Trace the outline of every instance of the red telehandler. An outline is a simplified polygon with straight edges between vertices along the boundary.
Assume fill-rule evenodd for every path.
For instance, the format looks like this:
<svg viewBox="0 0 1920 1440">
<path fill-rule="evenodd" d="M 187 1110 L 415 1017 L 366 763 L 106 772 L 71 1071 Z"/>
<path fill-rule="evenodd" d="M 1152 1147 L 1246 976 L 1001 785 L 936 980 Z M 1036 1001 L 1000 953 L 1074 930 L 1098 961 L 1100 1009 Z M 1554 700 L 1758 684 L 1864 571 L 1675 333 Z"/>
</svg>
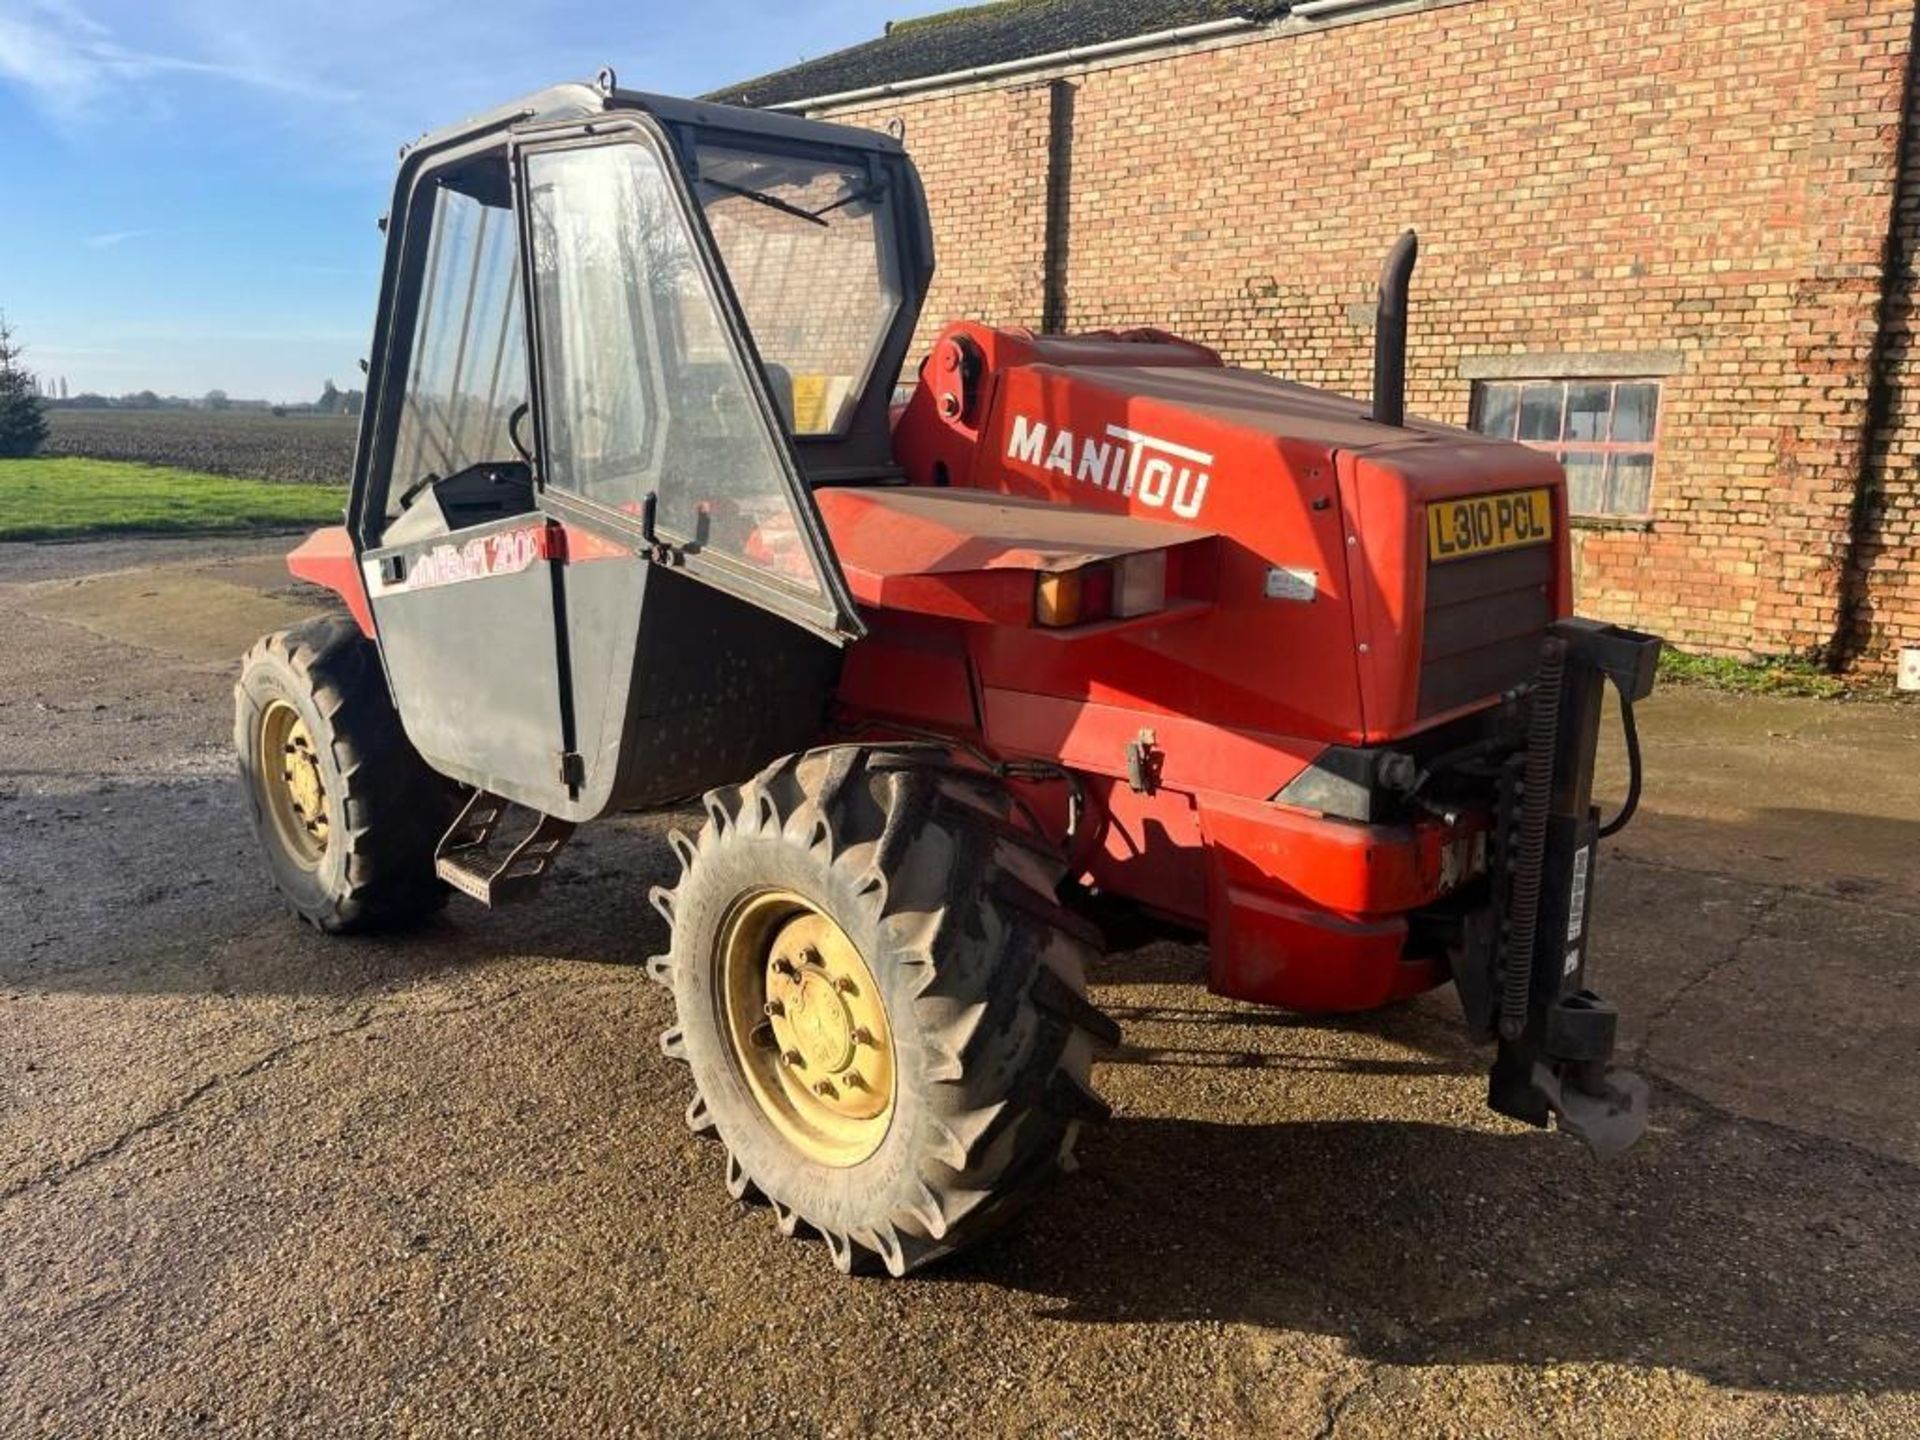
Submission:
<svg viewBox="0 0 1920 1440">
<path fill-rule="evenodd" d="M 973 1241 L 1069 1165 L 1079 1127 L 1104 1117 L 1090 1068 L 1119 1032 L 1084 993 L 1107 924 L 1148 921 L 1206 937 L 1216 993 L 1318 1014 L 1375 1008 L 1453 981 L 1473 1037 L 1492 1045 L 1491 1106 L 1614 1153 L 1645 1129 L 1646 1086 L 1610 1065 L 1617 1015 L 1585 985 L 1594 854 L 1603 826 L 1590 796 L 1605 684 L 1618 687 L 1638 787 L 1631 705 L 1651 689 L 1658 639 L 1572 616 L 1565 478 L 1551 456 L 1403 415 L 1406 300 L 1416 245 L 1404 236 L 1383 275 L 1372 406 L 1224 364 L 1212 350 L 1153 329 L 1063 337 L 956 322 L 939 334 L 903 406 L 893 396 L 934 266 L 925 195 L 899 141 L 860 129 L 624 91 L 602 82 L 559 87 L 428 136 L 404 153 L 396 186 L 346 526 L 316 533 L 290 555 L 293 572 L 338 591 L 348 612 L 268 636 L 248 654 L 237 690 L 236 742 L 252 820 L 275 880 L 299 916 L 339 934 L 418 921 L 456 890 L 491 905 L 532 895 L 579 823 L 704 797 L 698 833 L 670 836 L 679 874 L 653 893 L 672 941 L 648 966 L 678 1011 L 660 1044 L 692 1071 L 691 1127 L 718 1135 L 733 1196 L 764 1196 L 783 1232 L 818 1231 L 840 1268 L 905 1272 Z"/>
</svg>

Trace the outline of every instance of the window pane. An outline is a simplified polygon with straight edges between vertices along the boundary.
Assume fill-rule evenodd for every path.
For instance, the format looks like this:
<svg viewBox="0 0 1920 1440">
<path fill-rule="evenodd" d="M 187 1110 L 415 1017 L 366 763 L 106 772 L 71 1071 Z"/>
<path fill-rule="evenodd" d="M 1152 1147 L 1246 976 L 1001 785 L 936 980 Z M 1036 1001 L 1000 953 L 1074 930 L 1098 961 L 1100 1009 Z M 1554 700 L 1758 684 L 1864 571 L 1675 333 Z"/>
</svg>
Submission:
<svg viewBox="0 0 1920 1440">
<path fill-rule="evenodd" d="M 1612 438 L 1615 443 L 1645 443 L 1653 441 L 1658 405 L 1659 385 L 1651 382 L 1621 383 L 1617 388 L 1614 423 Z"/>
<path fill-rule="evenodd" d="M 704 146 L 699 150 L 699 194 L 707 219 L 767 370 L 775 397 L 793 434 L 837 433 L 848 420 L 902 298 L 893 246 L 895 231 L 886 191 L 872 182 L 862 166 Z"/>
<path fill-rule="evenodd" d="M 1483 384 L 1480 388 L 1474 428 L 1481 433 L 1501 439 L 1510 439 L 1514 437 L 1519 404 L 1519 387 L 1511 384 Z"/>
<path fill-rule="evenodd" d="M 1571 384 L 1568 388 L 1565 440 L 1571 441 L 1606 442 L 1613 387 L 1608 382 Z"/>
<path fill-rule="evenodd" d="M 445 478 L 478 464 L 518 460 L 507 433 L 508 416 L 526 398 L 525 351 L 516 240 L 511 212 L 445 186 L 436 194 L 428 259 L 387 497 L 388 518 L 398 515 L 401 496 L 427 476 Z M 500 189 L 504 192 L 504 163 L 499 168 Z"/>
<path fill-rule="evenodd" d="M 1593 515 L 1605 513 L 1605 483 L 1606 455 L 1587 452 L 1564 452 L 1561 458 L 1567 474 L 1569 510 L 1572 514 Z"/>
<path fill-rule="evenodd" d="M 1651 454 L 1614 455 L 1607 488 L 1607 511 L 1612 514 L 1632 516 L 1647 514 L 1650 508 L 1650 487 L 1654 458 Z"/>
<path fill-rule="evenodd" d="M 534 153 L 528 160 L 535 272 L 548 404 L 549 482 L 610 507 L 637 514 L 646 495 L 655 495 L 657 528 L 692 548 L 719 552 L 810 593 L 822 589 L 795 516 L 781 456 L 727 335 L 721 312 L 662 164 L 648 146 L 619 143 L 588 148 Z"/>
<path fill-rule="evenodd" d="M 1522 392 L 1518 437 L 1522 441 L 1552 441 L 1561 438 L 1561 420 L 1564 386 L 1556 384 L 1528 384 Z"/>
</svg>

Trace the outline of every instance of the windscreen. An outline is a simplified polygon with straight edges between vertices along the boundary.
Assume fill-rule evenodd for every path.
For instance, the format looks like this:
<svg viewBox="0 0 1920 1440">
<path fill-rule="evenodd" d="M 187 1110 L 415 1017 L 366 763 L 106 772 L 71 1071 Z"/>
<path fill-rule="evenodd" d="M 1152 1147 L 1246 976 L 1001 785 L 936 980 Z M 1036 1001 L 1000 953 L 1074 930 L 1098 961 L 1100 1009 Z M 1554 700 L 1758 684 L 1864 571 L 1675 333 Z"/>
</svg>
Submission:
<svg viewBox="0 0 1920 1440">
<path fill-rule="evenodd" d="M 790 431 L 797 436 L 840 434 L 845 429 L 903 297 L 895 231 L 887 187 L 858 162 L 761 153 L 704 144 L 698 150 L 700 200 Z"/>
<path fill-rule="evenodd" d="M 650 144 L 615 142 L 535 152 L 527 158 L 533 270 L 546 402 L 547 484 L 611 511 L 639 514 L 651 496 L 660 532 L 693 551 L 718 556 L 803 595 L 818 597 L 823 588 L 796 517 L 775 434 L 757 404 L 664 166 Z"/>
</svg>

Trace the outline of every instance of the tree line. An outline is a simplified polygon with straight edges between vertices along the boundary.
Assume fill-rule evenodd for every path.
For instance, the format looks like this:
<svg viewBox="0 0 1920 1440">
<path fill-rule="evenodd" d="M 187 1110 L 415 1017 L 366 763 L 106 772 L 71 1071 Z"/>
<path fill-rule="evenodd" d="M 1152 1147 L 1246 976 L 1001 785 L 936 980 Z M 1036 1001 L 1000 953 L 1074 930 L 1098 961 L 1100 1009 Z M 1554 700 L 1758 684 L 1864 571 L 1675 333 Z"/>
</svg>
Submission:
<svg viewBox="0 0 1920 1440">
<path fill-rule="evenodd" d="M 111 397 L 91 392 L 70 396 L 66 377 L 49 382 L 26 366 L 24 346 L 17 342 L 4 314 L 0 311 L 0 458 L 22 458 L 36 454 L 48 435 L 46 413 L 50 408 L 151 410 L 193 408 L 220 411 L 243 409 L 283 415 L 294 413 L 358 416 L 365 398 L 360 390 L 340 390 L 329 377 L 315 401 L 291 406 L 260 400 L 236 399 L 216 388 L 199 397 L 162 396 L 149 389 Z"/>
</svg>

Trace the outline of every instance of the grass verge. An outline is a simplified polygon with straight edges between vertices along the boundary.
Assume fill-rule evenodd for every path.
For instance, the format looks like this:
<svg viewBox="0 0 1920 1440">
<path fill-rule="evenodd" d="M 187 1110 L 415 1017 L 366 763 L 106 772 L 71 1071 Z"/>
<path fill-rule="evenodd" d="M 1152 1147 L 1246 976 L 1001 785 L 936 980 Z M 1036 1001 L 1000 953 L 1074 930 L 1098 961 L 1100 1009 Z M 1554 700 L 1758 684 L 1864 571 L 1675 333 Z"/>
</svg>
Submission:
<svg viewBox="0 0 1920 1440">
<path fill-rule="evenodd" d="M 1794 657 L 1777 657 L 1748 661 L 1687 653 L 1667 647 L 1660 654 L 1659 673 L 1662 680 L 1695 685 L 1736 693 L 1838 699 L 1855 692 L 1847 680 L 1824 670 L 1810 660 Z"/>
<path fill-rule="evenodd" d="M 108 533 L 237 530 L 273 525 L 301 525 L 339 521 L 345 496 L 341 487 L 271 483 L 133 463 L 62 457 L 0 460 L 0 540 L 40 540 Z"/>
</svg>

